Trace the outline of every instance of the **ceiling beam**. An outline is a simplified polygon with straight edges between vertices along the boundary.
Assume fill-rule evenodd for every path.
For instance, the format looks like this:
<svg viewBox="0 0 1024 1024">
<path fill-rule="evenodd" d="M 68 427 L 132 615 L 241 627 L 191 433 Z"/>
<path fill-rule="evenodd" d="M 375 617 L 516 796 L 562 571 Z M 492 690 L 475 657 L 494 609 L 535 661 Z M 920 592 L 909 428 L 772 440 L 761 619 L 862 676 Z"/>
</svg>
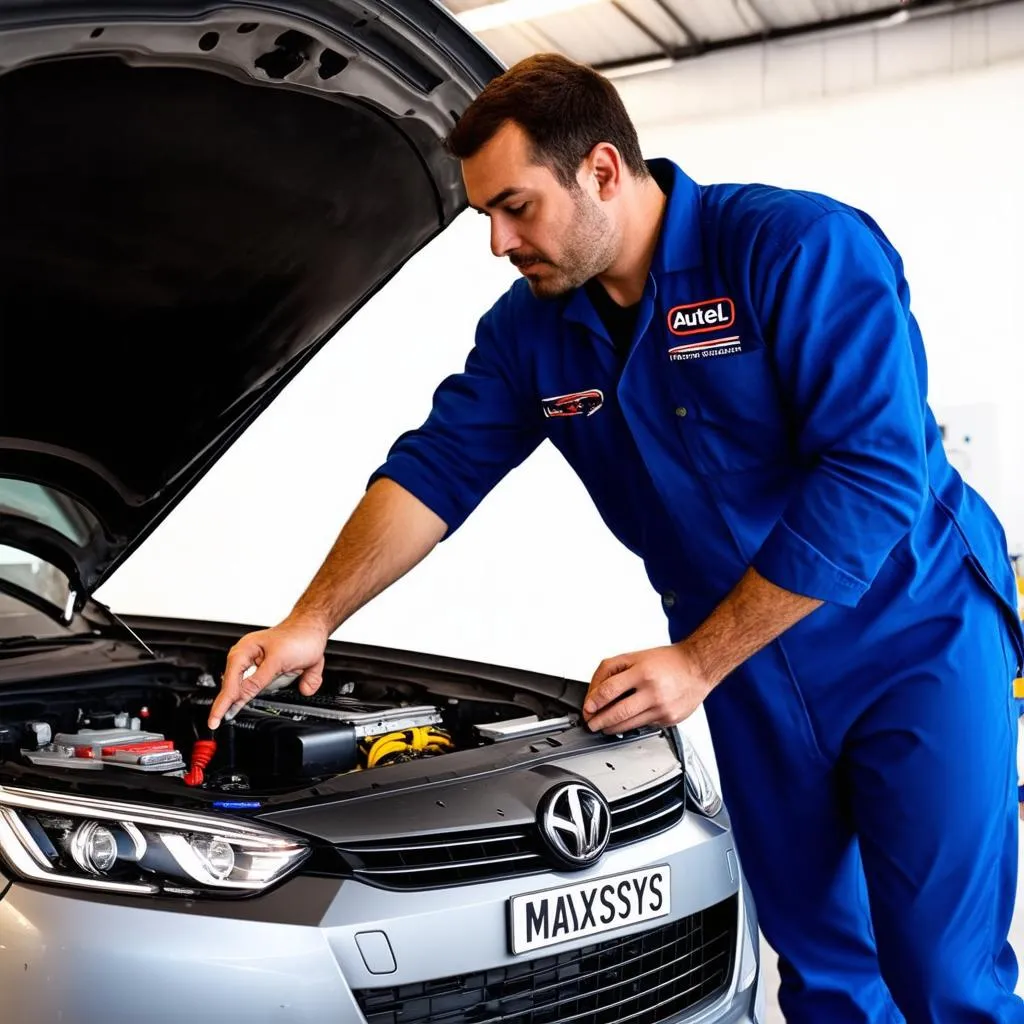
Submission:
<svg viewBox="0 0 1024 1024">
<path fill-rule="evenodd" d="M 681 33 L 687 41 L 687 45 L 691 46 L 695 46 L 699 45 L 699 40 L 696 34 L 683 19 L 674 8 L 672 8 L 666 0 L 651 0 L 652 3 L 659 8 Z"/>
<path fill-rule="evenodd" d="M 734 5 L 738 10 L 743 3 L 760 23 L 763 30 L 770 30 L 773 26 L 773 22 L 765 16 L 763 12 L 757 5 L 754 0 L 734 0 Z"/>
<path fill-rule="evenodd" d="M 676 61 L 692 59 L 709 53 L 860 26 L 866 26 L 903 13 L 958 13 L 962 11 L 975 11 L 1019 3 L 1023 0 L 906 0 L 906 2 L 895 2 L 881 8 L 818 21 L 788 26 L 770 26 L 761 31 L 718 39 L 700 40 L 690 35 L 693 41 L 681 46 L 670 48 L 670 52 L 649 52 L 623 60 L 598 63 L 592 66 L 599 72 L 625 71 L 633 67 L 663 60 L 667 56 Z"/>
<path fill-rule="evenodd" d="M 674 48 L 668 43 L 657 35 L 641 18 L 633 13 L 619 0 L 611 0 L 611 5 L 643 34 L 657 46 L 660 52 L 660 56 L 671 57 Z"/>
</svg>

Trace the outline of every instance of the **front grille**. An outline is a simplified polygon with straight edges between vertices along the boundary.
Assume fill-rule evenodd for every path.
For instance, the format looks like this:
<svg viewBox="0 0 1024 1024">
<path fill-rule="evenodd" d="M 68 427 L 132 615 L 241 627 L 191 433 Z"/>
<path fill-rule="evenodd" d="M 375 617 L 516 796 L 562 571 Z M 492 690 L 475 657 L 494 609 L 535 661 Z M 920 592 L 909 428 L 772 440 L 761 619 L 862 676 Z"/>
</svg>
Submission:
<svg viewBox="0 0 1024 1024">
<path fill-rule="evenodd" d="M 372 842 L 341 845 L 338 849 L 353 876 L 375 885 L 392 889 L 417 890 L 509 878 L 550 870 L 536 826 L 454 833 L 437 833 Z M 674 826 L 683 816 L 685 805 L 684 776 L 680 772 L 669 779 L 611 802 L 611 837 L 609 849 L 621 847 L 649 838 Z"/>
<path fill-rule="evenodd" d="M 352 869 L 355 877 L 389 888 L 422 889 L 509 877 L 548 869 L 539 852 L 534 829 L 522 830 L 430 835 L 415 839 L 408 838 L 385 843 L 347 846 L 341 851 L 357 865 Z"/>
<path fill-rule="evenodd" d="M 717 999 L 727 989 L 732 974 L 737 924 L 737 896 L 733 896 L 717 905 L 667 925 L 643 933 L 471 975 L 460 975 L 392 988 L 356 990 L 355 994 L 368 1024 L 625 1024 L 658 1024 Z"/>
<path fill-rule="evenodd" d="M 611 803 L 611 820 L 612 830 L 609 849 L 625 846 L 660 833 L 677 824 L 683 815 L 685 804 L 684 776 L 680 773 L 666 782 L 632 794 Z"/>
</svg>

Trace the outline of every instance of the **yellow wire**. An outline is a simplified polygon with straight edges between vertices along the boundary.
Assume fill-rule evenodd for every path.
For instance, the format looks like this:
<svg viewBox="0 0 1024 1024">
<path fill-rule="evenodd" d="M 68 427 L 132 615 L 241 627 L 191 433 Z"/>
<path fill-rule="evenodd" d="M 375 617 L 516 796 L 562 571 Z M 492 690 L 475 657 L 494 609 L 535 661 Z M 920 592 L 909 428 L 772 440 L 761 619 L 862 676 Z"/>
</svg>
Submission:
<svg viewBox="0 0 1024 1024">
<path fill-rule="evenodd" d="M 394 732 L 371 739 L 367 755 L 367 767 L 373 767 L 383 758 L 391 754 L 410 750 L 423 751 L 432 749 L 436 752 L 451 748 L 453 743 L 450 737 L 445 733 L 428 726 L 421 726 L 402 732 Z"/>
</svg>

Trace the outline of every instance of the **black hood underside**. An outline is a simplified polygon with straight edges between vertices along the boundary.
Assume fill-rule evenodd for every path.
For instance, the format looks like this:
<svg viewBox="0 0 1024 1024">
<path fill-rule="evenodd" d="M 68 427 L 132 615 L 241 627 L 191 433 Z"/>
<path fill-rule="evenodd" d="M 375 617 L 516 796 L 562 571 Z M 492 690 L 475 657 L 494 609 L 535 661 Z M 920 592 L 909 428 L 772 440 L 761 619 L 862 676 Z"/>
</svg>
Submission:
<svg viewBox="0 0 1024 1024">
<path fill-rule="evenodd" d="M 409 144 L 387 122 L 364 108 L 289 91 L 253 88 L 225 77 L 188 69 L 128 67 L 115 60 L 93 59 L 40 65 L 0 78 L 0 136 L 4 141 L 0 282 L 4 337 L 2 432 L 88 454 L 133 498 L 152 496 L 196 456 L 244 397 L 324 331 L 439 224 L 438 201 Z"/>
<path fill-rule="evenodd" d="M 298 31 L 295 18 L 272 23 L 264 8 L 217 23 L 208 15 L 190 31 L 188 59 L 147 55 L 137 26 L 132 52 L 103 52 L 117 29 L 78 27 L 91 49 L 55 59 L 33 59 L 0 73 L 0 474 L 32 480 L 70 493 L 95 515 L 103 530 L 78 558 L 80 579 L 90 590 L 145 536 L 335 329 L 464 205 L 457 164 L 443 153 L 443 131 L 476 88 L 452 53 L 410 43 L 409 19 L 358 19 L 337 3 L 335 32 Z M 409 4 L 449 32 L 431 3 Z M 150 28 L 153 41 L 186 30 L 180 25 Z M 0 19 L 0 71 L 11 44 Z"/>
</svg>

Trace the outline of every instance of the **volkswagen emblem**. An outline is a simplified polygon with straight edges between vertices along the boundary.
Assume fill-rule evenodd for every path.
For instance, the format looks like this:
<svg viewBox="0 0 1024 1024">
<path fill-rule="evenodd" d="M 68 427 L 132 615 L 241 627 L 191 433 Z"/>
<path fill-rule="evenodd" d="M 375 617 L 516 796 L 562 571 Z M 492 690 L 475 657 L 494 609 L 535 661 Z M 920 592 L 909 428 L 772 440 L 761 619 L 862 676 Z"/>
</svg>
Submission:
<svg viewBox="0 0 1024 1024">
<path fill-rule="evenodd" d="M 595 863 L 604 853 L 610 840 L 611 829 L 609 807 L 603 796 L 590 786 L 577 783 L 563 783 L 547 791 L 541 801 L 538 811 L 538 822 L 541 835 L 551 856 L 560 867 L 571 869 L 582 869 Z"/>
</svg>

